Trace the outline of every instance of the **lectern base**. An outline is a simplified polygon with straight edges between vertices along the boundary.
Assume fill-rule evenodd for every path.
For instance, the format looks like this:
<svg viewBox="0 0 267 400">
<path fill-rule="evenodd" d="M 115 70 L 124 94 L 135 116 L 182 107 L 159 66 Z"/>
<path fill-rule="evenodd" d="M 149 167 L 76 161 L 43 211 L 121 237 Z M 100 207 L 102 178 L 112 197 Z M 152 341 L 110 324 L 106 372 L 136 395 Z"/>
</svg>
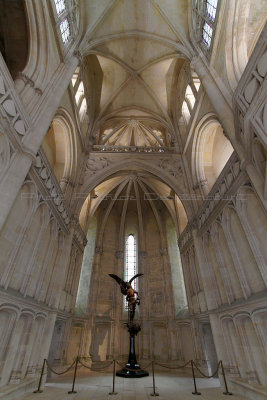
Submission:
<svg viewBox="0 0 267 400">
<path fill-rule="evenodd" d="M 125 378 L 139 378 L 149 376 L 149 373 L 146 371 L 139 368 L 134 371 L 130 371 L 127 369 L 123 369 L 119 371 L 116 372 L 116 376 L 122 377 Z M 126 367 L 128 368 L 127 364 Z M 131 368 L 130 365 L 129 368 Z"/>
<path fill-rule="evenodd" d="M 140 324 L 131 322 L 130 321 L 127 325 L 128 330 L 130 338 L 130 345 L 128 361 L 124 368 L 121 370 L 116 372 L 116 376 L 122 377 L 125 378 L 139 378 L 149 376 L 148 372 L 140 368 L 140 366 L 137 361 L 135 351 L 135 337 L 141 329 Z"/>
</svg>

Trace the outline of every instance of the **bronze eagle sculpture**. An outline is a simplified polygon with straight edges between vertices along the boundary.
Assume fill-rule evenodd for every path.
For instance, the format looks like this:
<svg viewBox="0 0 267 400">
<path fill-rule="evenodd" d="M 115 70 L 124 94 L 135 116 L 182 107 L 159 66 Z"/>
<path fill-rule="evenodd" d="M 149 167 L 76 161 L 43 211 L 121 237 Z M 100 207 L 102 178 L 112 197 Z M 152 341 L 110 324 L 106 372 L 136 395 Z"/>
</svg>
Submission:
<svg viewBox="0 0 267 400">
<path fill-rule="evenodd" d="M 121 293 L 126 296 L 126 299 L 128 303 L 129 309 L 129 318 L 130 322 L 132 322 L 134 318 L 136 306 L 137 305 L 141 304 L 140 303 L 139 293 L 135 290 L 132 288 L 131 283 L 138 277 L 144 275 L 140 273 L 135 275 L 127 282 L 123 281 L 123 279 L 119 278 L 117 275 L 113 274 L 109 274 L 109 276 L 116 280 L 116 282 L 120 285 Z M 136 293 L 137 297 L 136 299 L 135 295 Z"/>
</svg>

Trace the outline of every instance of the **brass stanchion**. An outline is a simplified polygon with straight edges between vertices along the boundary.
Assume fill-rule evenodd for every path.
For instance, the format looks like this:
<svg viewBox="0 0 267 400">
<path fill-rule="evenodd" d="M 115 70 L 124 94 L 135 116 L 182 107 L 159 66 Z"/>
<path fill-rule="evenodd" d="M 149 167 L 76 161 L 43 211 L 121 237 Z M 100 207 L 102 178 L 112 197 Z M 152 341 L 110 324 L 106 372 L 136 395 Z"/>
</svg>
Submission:
<svg viewBox="0 0 267 400">
<path fill-rule="evenodd" d="M 197 391 L 195 376 L 193 362 L 193 360 L 191 360 L 192 376 L 193 374 L 194 385 L 195 391 L 191 393 L 194 395 L 201 395 L 201 393 Z"/>
<path fill-rule="evenodd" d="M 153 393 L 151 393 L 151 396 L 159 396 L 159 393 L 156 393 L 155 383 L 155 379 L 154 366 L 154 361 L 152 361 L 152 368 L 153 384 Z"/>
<path fill-rule="evenodd" d="M 221 366 L 222 370 L 223 377 L 225 386 L 225 392 L 222 393 L 225 395 L 232 395 L 232 393 L 228 391 L 228 388 L 226 380 L 225 373 L 222 361 L 220 361 Z"/>
<path fill-rule="evenodd" d="M 41 388 L 42 380 L 44 372 L 45 367 L 46 359 L 44 359 L 43 363 L 40 377 L 38 387 L 38 389 L 32 393 L 41 393 L 44 391 L 40 390 Z"/>
<path fill-rule="evenodd" d="M 113 363 L 113 381 L 112 392 L 109 393 L 109 395 L 117 395 L 117 392 L 115 392 L 115 378 L 116 368 L 115 363 L 116 365 L 116 361 L 114 358 Z"/>
<path fill-rule="evenodd" d="M 73 389 L 75 388 L 75 384 L 77 371 L 78 361 L 79 363 L 79 357 L 76 358 L 74 373 L 73 379 L 72 390 L 67 393 L 69 394 L 73 394 L 78 393 Z"/>
</svg>

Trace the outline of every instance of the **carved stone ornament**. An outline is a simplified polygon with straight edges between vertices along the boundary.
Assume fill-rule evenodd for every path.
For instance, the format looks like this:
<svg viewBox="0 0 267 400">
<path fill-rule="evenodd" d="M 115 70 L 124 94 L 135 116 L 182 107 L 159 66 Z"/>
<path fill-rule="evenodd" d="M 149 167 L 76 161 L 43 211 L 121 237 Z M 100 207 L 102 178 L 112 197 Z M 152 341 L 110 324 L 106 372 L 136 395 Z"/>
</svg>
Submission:
<svg viewBox="0 0 267 400">
<path fill-rule="evenodd" d="M 109 161 L 108 159 L 104 157 L 90 156 L 87 162 L 86 166 L 87 172 L 89 172 L 93 174 L 96 174 L 96 172 L 105 168 L 109 166 Z"/>
<path fill-rule="evenodd" d="M 118 259 L 123 259 L 124 257 L 124 252 L 123 251 L 119 251 L 119 250 L 115 252 L 115 257 Z"/>
<path fill-rule="evenodd" d="M 183 173 L 182 165 L 181 160 L 180 158 L 173 157 L 169 157 L 167 158 L 161 158 L 159 163 L 158 166 L 162 169 L 167 172 L 174 177 L 179 179 L 180 178 L 182 177 Z"/>
<path fill-rule="evenodd" d="M 10 158 L 11 148 L 7 136 L 3 134 L 0 131 L 0 178 L 5 171 L 9 163 Z"/>
</svg>

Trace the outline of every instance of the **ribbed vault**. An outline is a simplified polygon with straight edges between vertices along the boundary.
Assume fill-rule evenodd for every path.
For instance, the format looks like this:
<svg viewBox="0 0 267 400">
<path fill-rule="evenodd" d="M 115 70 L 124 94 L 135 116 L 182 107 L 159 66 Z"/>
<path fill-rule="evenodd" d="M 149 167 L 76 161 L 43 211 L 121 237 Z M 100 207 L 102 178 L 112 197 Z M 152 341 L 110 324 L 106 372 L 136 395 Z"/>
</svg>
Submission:
<svg viewBox="0 0 267 400">
<path fill-rule="evenodd" d="M 144 1 L 138 0 L 131 2 L 123 0 L 97 2 L 97 8 L 94 1 L 86 2 L 86 15 L 90 15 L 90 19 L 84 24 L 88 27 L 80 50 L 85 56 L 94 55 L 97 59 L 103 75 L 98 89 L 101 93 L 97 113 L 91 135 L 95 139 L 92 144 L 120 146 L 168 146 L 177 142 L 178 132 L 177 122 L 171 106 L 176 95 L 176 84 L 177 66 L 191 58 L 192 50 L 189 40 L 187 15 L 188 11 L 188 2 L 184 0 L 150 0 Z M 90 93 L 87 100 L 90 104 Z"/>
<path fill-rule="evenodd" d="M 86 229 L 84 217 L 89 218 L 93 216 L 100 205 L 104 205 L 105 211 L 102 219 L 99 238 L 101 238 L 105 229 L 106 224 L 113 207 L 119 208 L 121 217 L 119 237 L 123 238 L 126 214 L 130 210 L 134 210 L 138 216 L 138 220 L 140 239 L 141 244 L 143 241 L 143 216 L 148 208 L 152 210 L 157 222 L 158 228 L 163 240 L 163 234 L 161 216 L 161 211 L 164 207 L 168 211 L 176 227 L 177 233 L 181 233 L 186 225 L 187 219 L 185 210 L 177 195 L 164 183 L 146 173 L 130 173 L 125 173 L 105 181 L 96 187 L 85 202 L 81 213 L 80 220 L 82 226 Z M 86 207 L 88 209 L 87 213 L 83 212 Z"/>
</svg>

